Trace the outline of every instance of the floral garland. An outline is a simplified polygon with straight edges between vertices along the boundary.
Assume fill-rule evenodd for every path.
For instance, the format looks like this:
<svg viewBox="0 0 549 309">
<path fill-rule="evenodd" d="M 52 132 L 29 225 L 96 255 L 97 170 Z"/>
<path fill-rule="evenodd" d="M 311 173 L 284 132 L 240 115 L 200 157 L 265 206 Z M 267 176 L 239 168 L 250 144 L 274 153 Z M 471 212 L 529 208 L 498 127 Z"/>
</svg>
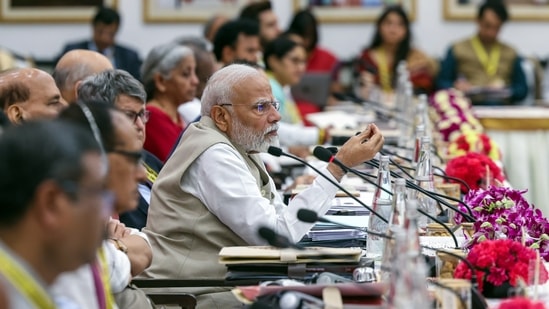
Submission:
<svg viewBox="0 0 549 309">
<path fill-rule="evenodd" d="M 489 137 L 485 134 L 479 132 L 473 131 L 467 131 L 462 134 L 454 140 L 448 145 L 447 152 L 450 157 L 454 157 L 464 155 L 470 152 L 474 152 L 481 153 L 487 156 L 491 159 L 495 161 L 501 161 L 501 154 L 499 148 L 495 142 Z"/>
<path fill-rule="evenodd" d="M 508 281 L 511 286 L 517 286 L 520 279 L 528 283 L 528 273 L 530 261 L 536 259 L 536 253 L 531 249 L 527 248 L 520 243 L 512 240 L 490 240 L 482 242 L 473 247 L 466 259 L 475 267 L 477 274 L 478 289 L 482 293 L 485 280 L 495 286 L 499 286 Z M 472 271 L 462 260 L 455 269 L 454 278 L 460 278 L 471 279 Z M 539 284 L 547 282 L 548 273 L 543 263 L 540 262 L 540 271 Z"/>
<path fill-rule="evenodd" d="M 437 130 L 442 136 L 443 140 L 450 141 L 454 139 L 462 133 L 467 131 L 482 132 L 483 128 L 479 121 L 472 112 L 470 101 L 463 94 L 463 93 L 454 89 L 449 89 L 436 92 L 430 99 L 431 113 L 431 117 L 435 125 Z"/>
<path fill-rule="evenodd" d="M 527 190 L 515 190 L 510 188 L 490 186 L 487 190 L 472 190 L 465 196 L 464 200 L 465 204 L 470 206 L 472 214 L 476 221 L 473 225 L 474 233 L 466 247 L 470 247 L 489 239 L 505 238 L 516 241 L 523 242 L 528 247 L 539 250 L 541 258 L 549 262 L 549 221 L 545 218 L 540 210 L 535 208 L 527 202 L 523 195 Z M 457 225 L 465 222 L 464 218 L 460 215 L 456 214 L 454 219 Z M 465 205 L 459 205 L 459 209 L 465 212 L 469 212 Z"/>
<path fill-rule="evenodd" d="M 483 154 L 471 152 L 452 159 L 448 162 L 445 170 L 447 175 L 464 180 L 470 188 L 475 190 L 481 188 L 487 176 L 487 167 L 490 172 L 491 178 L 504 183 L 505 178 L 501 170 L 490 158 Z M 468 188 L 463 184 L 461 184 L 461 190 L 464 194 L 468 192 Z"/>
</svg>

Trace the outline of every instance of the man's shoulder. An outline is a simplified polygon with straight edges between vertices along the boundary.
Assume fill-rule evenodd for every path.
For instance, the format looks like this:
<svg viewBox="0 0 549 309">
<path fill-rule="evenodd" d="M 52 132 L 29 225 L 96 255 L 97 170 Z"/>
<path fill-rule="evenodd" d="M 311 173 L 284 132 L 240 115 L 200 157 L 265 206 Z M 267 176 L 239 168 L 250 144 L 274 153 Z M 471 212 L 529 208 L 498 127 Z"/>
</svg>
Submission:
<svg viewBox="0 0 549 309">
<path fill-rule="evenodd" d="M 518 55 L 518 53 L 516 49 L 511 45 L 507 43 L 500 41 L 499 42 L 499 43 L 501 47 L 503 52 L 511 53 L 515 55 Z"/>
<path fill-rule="evenodd" d="M 467 37 L 459 40 L 454 41 L 450 46 L 450 48 L 454 49 L 469 46 L 471 45 L 471 37 Z"/>
<path fill-rule="evenodd" d="M 118 44 L 115 44 L 114 46 L 117 51 L 125 54 L 129 54 L 133 55 L 137 57 L 138 55 L 137 51 L 134 49 L 130 47 Z"/>
</svg>

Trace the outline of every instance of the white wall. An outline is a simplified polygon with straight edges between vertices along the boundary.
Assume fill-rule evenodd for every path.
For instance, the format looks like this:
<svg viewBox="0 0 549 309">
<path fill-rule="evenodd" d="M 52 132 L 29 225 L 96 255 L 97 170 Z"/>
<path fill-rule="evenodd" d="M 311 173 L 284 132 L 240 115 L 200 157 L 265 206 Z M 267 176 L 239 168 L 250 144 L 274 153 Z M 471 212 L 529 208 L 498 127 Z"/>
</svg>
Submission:
<svg viewBox="0 0 549 309">
<path fill-rule="evenodd" d="M 50 58 L 55 56 L 66 42 L 76 40 L 90 36 L 91 30 L 89 24 L 32 24 L 28 25 L 12 24 L 0 24 L 0 46 L 4 46 L 21 54 L 33 56 L 40 58 Z M 142 1 L 130 0 L 119 0 L 119 7 L 123 18 L 121 31 L 118 36 L 118 41 L 124 44 L 135 47 L 143 57 L 154 45 L 168 41 L 179 35 L 200 35 L 202 30 L 202 24 L 145 24 L 142 20 Z M 417 10 L 416 22 L 412 25 L 416 45 L 433 56 L 441 56 L 450 42 L 472 34 L 475 30 L 475 25 L 471 22 L 447 22 L 442 19 L 442 0 L 416 0 Z M 372 24 L 326 24 L 321 27 L 321 44 L 336 53 L 339 57 L 347 58 L 356 54 L 369 42 L 373 29 Z M 549 55 L 549 41 L 545 38 L 549 30 L 549 22 L 511 22 L 504 27 L 502 34 L 502 39 L 517 47 L 524 55 L 543 56 Z M 286 27 L 292 16 L 292 0 L 273 0 L 274 6 L 282 28 Z"/>
</svg>

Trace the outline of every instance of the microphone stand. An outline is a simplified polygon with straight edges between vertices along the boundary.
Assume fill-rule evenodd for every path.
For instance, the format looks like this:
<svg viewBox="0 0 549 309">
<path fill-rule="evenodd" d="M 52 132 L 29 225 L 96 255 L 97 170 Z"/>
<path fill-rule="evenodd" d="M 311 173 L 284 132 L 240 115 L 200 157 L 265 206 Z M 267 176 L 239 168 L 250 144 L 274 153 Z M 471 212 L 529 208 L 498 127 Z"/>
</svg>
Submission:
<svg viewBox="0 0 549 309">
<path fill-rule="evenodd" d="M 449 203 L 441 199 L 436 195 L 431 192 L 424 189 L 409 180 L 406 180 L 407 187 L 414 189 L 432 198 L 436 201 L 444 205 L 453 210 L 461 215 L 469 222 L 475 222 L 474 216 L 470 208 L 465 205 L 469 213 L 469 214 L 465 213 Z M 378 168 L 379 166 L 376 160 L 372 160 L 364 162 L 366 164 Z M 401 178 L 399 175 L 392 171 L 390 171 L 392 177 Z"/>
<path fill-rule="evenodd" d="M 474 309 L 484 309 L 488 308 L 485 298 L 482 296 L 478 290 L 478 285 L 476 271 L 477 270 L 466 258 L 449 251 L 424 245 L 420 245 L 422 249 L 427 249 L 446 254 L 464 262 L 472 272 L 471 281 L 472 300 Z M 392 236 L 381 233 L 373 232 L 364 227 L 360 228 L 336 222 L 323 217 L 319 217 L 317 213 L 308 209 L 299 209 L 297 215 L 298 219 L 304 222 L 310 223 L 319 222 L 324 222 L 333 224 L 345 228 L 358 230 L 369 234 L 387 239 L 394 239 Z"/>
<path fill-rule="evenodd" d="M 316 168 L 304 160 L 300 158 L 284 152 L 278 147 L 270 146 L 268 150 L 268 153 L 275 156 L 279 156 L 281 155 L 289 157 L 309 167 L 340 190 L 342 191 L 355 201 L 365 208 L 370 211 L 370 213 L 378 217 L 387 224 L 388 220 L 374 210 L 359 199 L 349 192 L 339 184 L 331 179 L 326 175 Z"/>
<path fill-rule="evenodd" d="M 370 183 L 386 192 L 391 195 L 394 195 L 386 189 L 379 187 L 376 183 L 366 180 L 365 176 L 372 176 L 360 172 L 354 169 L 347 167 L 343 163 L 336 159 L 332 152 L 322 146 L 318 146 L 314 149 L 313 153 L 316 157 L 323 161 L 328 162 L 333 162 L 339 166 L 346 171 L 350 172 L 356 175 L 360 178 Z M 444 223 L 423 210 L 418 208 L 418 212 L 426 216 L 430 219 L 439 224 L 448 231 L 449 235 L 453 238 L 456 248 L 459 248 L 459 243 L 452 230 Z M 466 217 L 466 214 L 461 212 L 457 209 L 455 210 Z M 407 179 L 407 184 L 412 184 Z M 386 219 L 384 221 L 388 223 Z M 392 176 L 395 177 L 399 176 Z"/>
</svg>

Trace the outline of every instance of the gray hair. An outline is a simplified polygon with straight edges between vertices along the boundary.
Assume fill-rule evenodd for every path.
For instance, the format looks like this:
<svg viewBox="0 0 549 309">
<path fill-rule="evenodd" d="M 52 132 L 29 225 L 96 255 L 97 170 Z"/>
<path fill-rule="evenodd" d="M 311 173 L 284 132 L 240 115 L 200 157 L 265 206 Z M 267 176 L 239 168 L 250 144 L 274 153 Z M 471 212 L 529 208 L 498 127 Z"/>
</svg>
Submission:
<svg viewBox="0 0 549 309">
<path fill-rule="evenodd" d="M 103 101 L 113 105 L 116 103 L 118 96 L 125 95 L 136 98 L 145 103 L 147 97 L 144 88 L 140 82 L 127 72 L 123 70 L 108 70 L 88 77 L 78 86 L 78 98 L 86 102 L 95 101 Z"/>
<path fill-rule="evenodd" d="M 233 89 L 244 82 L 247 78 L 254 78 L 261 77 L 262 73 L 256 69 L 250 66 L 241 64 L 231 64 L 215 72 L 210 78 L 203 93 L 201 100 L 201 116 L 210 116 L 211 109 L 214 105 L 218 105 L 224 103 L 232 103 L 234 93 Z"/>
<path fill-rule="evenodd" d="M 71 67 L 67 67 L 55 68 L 52 74 L 52 76 L 58 89 L 62 90 L 68 90 L 73 89 L 76 83 L 86 77 L 91 75 L 95 73 L 92 67 L 86 63 L 80 63 Z"/>
<path fill-rule="evenodd" d="M 193 55 L 192 50 L 188 47 L 180 45 L 174 42 L 169 43 L 163 44 L 156 46 L 150 51 L 141 68 L 142 81 L 149 99 L 153 98 L 156 91 L 154 79 L 156 73 L 169 80 L 171 71 L 184 59 Z"/>
<path fill-rule="evenodd" d="M 183 36 L 175 39 L 174 42 L 180 45 L 186 46 L 197 49 L 197 50 L 202 51 L 209 52 L 213 52 L 213 46 L 211 42 L 210 42 L 206 39 L 202 37 L 196 36 Z"/>
</svg>

